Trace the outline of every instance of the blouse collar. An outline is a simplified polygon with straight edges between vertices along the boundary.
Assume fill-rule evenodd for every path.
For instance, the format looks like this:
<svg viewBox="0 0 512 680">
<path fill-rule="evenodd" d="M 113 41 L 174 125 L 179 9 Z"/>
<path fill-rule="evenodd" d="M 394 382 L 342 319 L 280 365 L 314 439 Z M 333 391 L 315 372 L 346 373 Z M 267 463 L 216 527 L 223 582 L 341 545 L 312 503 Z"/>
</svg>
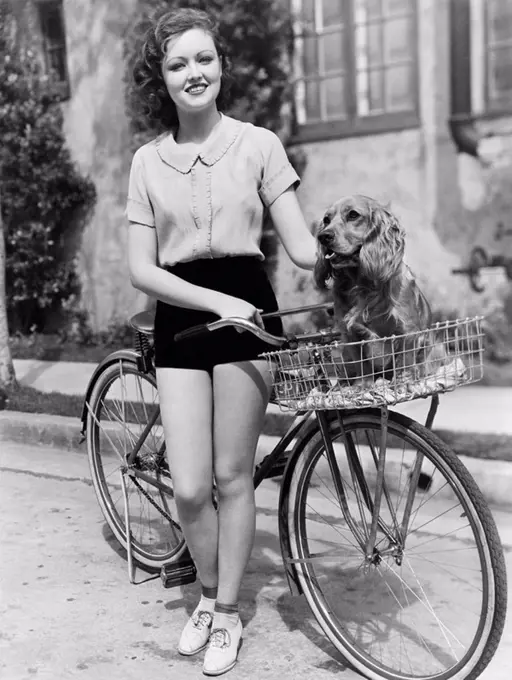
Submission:
<svg viewBox="0 0 512 680">
<path fill-rule="evenodd" d="M 222 114 L 218 129 L 213 132 L 213 137 L 205 147 L 200 151 L 190 149 L 188 150 L 176 143 L 173 133 L 162 135 L 156 142 L 157 152 L 163 161 L 183 174 L 187 174 L 191 169 L 199 157 L 206 166 L 212 166 L 224 155 L 239 135 L 242 127 L 242 122 Z"/>
</svg>

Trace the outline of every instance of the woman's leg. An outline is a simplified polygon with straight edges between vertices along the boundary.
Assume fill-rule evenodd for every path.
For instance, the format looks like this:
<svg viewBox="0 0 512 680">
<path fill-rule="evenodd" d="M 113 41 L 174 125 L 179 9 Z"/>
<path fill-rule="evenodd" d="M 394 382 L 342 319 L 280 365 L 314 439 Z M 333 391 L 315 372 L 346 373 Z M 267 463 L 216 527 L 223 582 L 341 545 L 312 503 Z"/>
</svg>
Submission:
<svg viewBox="0 0 512 680">
<path fill-rule="evenodd" d="M 218 571 L 219 576 L 217 601 L 229 605 L 237 603 L 241 581 L 253 546 L 255 527 L 255 508 L 253 474 L 255 452 L 270 394 L 271 378 L 265 361 L 257 360 L 215 366 L 213 374 L 214 406 L 214 470 L 219 502 Z"/>
<path fill-rule="evenodd" d="M 162 421 L 165 435 L 167 455 L 172 478 L 178 513 L 187 544 L 196 565 L 201 583 L 208 588 L 216 588 L 218 580 L 217 554 L 218 546 L 218 518 L 212 502 L 212 383 L 210 375 L 206 371 L 170 368 L 157 368 L 157 379 Z"/>
</svg>

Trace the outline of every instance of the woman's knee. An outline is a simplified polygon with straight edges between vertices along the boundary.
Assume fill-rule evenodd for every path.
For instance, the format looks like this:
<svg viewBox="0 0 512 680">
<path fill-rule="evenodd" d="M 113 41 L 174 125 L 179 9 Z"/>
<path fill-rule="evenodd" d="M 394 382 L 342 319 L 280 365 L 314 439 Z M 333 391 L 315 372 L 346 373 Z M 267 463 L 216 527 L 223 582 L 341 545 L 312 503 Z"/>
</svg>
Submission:
<svg viewBox="0 0 512 680">
<path fill-rule="evenodd" d="M 221 469 L 215 471 L 215 480 L 218 494 L 220 498 L 225 497 L 235 497 L 253 492 L 254 486 L 252 471 L 245 470 L 237 468 Z"/>
<path fill-rule="evenodd" d="M 174 494 L 177 507 L 181 518 L 187 520 L 192 520 L 199 516 L 204 509 L 212 504 L 212 485 L 204 484 L 199 485 L 195 484 L 182 484 L 174 486 Z"/>
</svg>

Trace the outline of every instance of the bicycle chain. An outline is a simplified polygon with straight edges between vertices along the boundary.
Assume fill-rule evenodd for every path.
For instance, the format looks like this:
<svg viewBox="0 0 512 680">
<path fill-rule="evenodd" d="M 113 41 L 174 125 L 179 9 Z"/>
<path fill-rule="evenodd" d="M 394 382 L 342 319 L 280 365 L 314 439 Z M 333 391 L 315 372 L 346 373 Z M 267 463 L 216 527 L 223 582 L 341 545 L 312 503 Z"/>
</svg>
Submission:
<svg viewBox="0 0 512 680">
<path fill-rule="evenodd" d="M 136 477 L 129 475 L 135 485 L 142 493 L 147 499 L 164 517 L 166 519 L 173 524 L 177 524 L 172 518 L 166 510 L 157 505 L 155 501 L 151 497 L 145 490 L 138 481 Z M 168 474 L 169 479 L 172 477 Z"/>
</svg>

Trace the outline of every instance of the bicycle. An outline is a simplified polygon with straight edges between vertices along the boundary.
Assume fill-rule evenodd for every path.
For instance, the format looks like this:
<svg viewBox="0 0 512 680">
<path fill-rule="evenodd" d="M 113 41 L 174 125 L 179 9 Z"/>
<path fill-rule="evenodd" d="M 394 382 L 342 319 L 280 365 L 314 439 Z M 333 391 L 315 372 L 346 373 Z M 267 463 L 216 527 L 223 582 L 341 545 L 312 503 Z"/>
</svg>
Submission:
<svg viewBox="0 0 512 680">
<path fill-rule="evenodd" d="M 303 594 L 322 631 L 353 668 L 372 680 L 471 679 L 478 677 L 494 655 L 503 631 L 507 599 L 506 571 L 500 539 L 491 513 L 476 483 L 452 450 L 430 431 L 441 393 L 482 378 L 482 317 L 438 323 L 426 331 L 390 339 L 392 367 L 358 381 L 347 380 L 342 347 L 332 329 L 286 337 L 272 336 L 244 319 L 224 319 L 178 334 L 184 339 L 230 325 L 256 334 L 277 348 L 264 356 L 274 377 L 273 403 L 297 416 L 275 447 L 254 470 L 255 487 L 269 477 L 282 476 L 279 499 L 279 536 L 286 577 L 292 594 Z M 110 354 L 97 368 L 87 391 L 82 420 L 94 488 L 106 521 L 120 544 L 127 550 L 130 580 L 133 584 L 133 564 L 161 575 L 165 586 L 193 582 L 196 573 L 178 522 L 159 413 L 151 337 L 153 320 L 144 312 L 131 319 L 136 335 L 135 347 Z M 388 407 L 419 397 L 432 399 L 425 427 Z M 394 370 L 410 353 L 412 339 L 415 360 L 403 374 Z M 329 306 L 324 304 L 282 311 L 281 316 Z M 442 347 L 444 358 L 429 365 L 432 349 Z M 382 343 L 369 354 L 382 367 Z M 359 343 L 362 357 L 368 355 L 368 343 Z"/>
</svg>

